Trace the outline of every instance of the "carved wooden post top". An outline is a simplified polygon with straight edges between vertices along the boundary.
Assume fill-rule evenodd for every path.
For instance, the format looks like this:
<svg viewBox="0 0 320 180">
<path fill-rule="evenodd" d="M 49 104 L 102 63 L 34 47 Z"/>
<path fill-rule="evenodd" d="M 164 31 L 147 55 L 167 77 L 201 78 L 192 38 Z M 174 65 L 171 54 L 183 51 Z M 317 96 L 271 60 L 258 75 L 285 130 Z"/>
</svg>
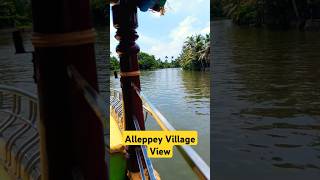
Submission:
<svg viewBox="0 0 320 180">
<path fill-rule="evenodd" d="M 139 46 L 134 42 L 138 39 L 138 35 L 135 29 L 138 27 L 137 12 L 137 1 L 133 0 L 121 0 L 120 2 L 112 6 L 113 22 L 115 28 L 117 29 L 115 37 L 119 42 L 116 48 L 116 52 L 118 53 L 120 60 L 120 79 L 122 91 L 125 127 L 126 130 L 136 130 L 134 123 L 134 117 L 139 121 L 140 129 L 145 130 L 143 114 L 142 103 L 140 99 L 133 89 L 132 84 L 136 85 L 140 90 L 140 82 L 139 75 L 139 71 L 138 54 L 140 50 Z M 139 167 L 137 162 L 137 158 L 135 150 L 136 146 L 129 146 L 127 151 L 129 156 L 127 161 L 128 167 L 129 172 L 139 172 Z"/>
</svg>

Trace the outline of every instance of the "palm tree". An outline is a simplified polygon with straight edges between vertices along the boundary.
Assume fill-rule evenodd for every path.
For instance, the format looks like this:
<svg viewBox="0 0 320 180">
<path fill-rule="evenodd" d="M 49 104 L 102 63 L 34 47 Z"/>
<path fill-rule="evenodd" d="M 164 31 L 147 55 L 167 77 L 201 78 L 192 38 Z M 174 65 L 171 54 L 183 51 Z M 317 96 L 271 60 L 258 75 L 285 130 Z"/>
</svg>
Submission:
<svg viewBox="0 0 320 180">
<path fill-rule="evenodd" d="M 209 64 L 210 43 L 210 36 L 208 35 L 202 36 L 204 35 L 194 35 L 196 36 L 191 36 L 187 38 L 184 44 L 182 52 L 178 58 L 181 66 L 182 67 L 186 69 L 197 69 L 204 70 Z"/>
<path fill-rule="evenodd" d="M 210 62 L 210 35 L 208 34 L 206 34 L 206 36 L 204 40 L 204 46 L 200 53 L 202 54 L 200 54 L 200 58 L 203 62 L 204 60 L 205 65 L 204 66 L 205 68 L 209 66 Z"/>
<path fill-rule="evenodd" d="M 239 0 L 222 0 L 222 4 L 223 8 L 222 6 L 224 12 L 226 16 L 230 17 L 234 16 L 234 15 L 236 12 L 241 3 L 241 1 Z"/>
</svg>

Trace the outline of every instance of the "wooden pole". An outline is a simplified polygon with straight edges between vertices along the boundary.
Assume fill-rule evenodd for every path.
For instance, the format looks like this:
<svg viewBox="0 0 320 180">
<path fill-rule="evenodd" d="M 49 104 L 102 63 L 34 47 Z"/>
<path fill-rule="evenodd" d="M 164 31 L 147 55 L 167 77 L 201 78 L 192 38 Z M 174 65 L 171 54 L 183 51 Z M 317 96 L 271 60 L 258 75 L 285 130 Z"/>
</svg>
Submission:
<svg viewBox="0 0 320 180">
<path fill-rule="evenodd" d="M 39 124 L 41 148 L 41 172 L 43 180 L 78 179 L 93 180 L 103 180 L 107 179 L 107 170 L 105 160 L 105 151 L 102 124 L 88 105 L 82 95 L 73 84 L 68 76 L 68 66 L 72 65 L 93 88 L 98 91 L 96 65 L 94 51 L 94 43 L 89 41 L 80 43 L 73 40 L 75 44 L 70 43 L 65 44 L 67 33 L 74 38 L 71 32 L 78 32 L 92 29 L 92 24 L 90 14 L 89 0 L 32 0 L 34 34 L 38 34 L 38 38 L 46 44 L 40 47 L 39 43 L 34 43 L 35 51 L 36 77 L 38 81 L 38 88 L 40 115 L 40 120 Z M 62 45 L 55 44 L 53 40 L 59 40 Z M 54 38 L 50 40 L 50 37 L 59 37 L 60 34 L 62 38 Z"/>
<path fill-rule="evenodd" d="M 141 131 L 145 129 L 143 115 L 142 102 L 132 87 L 132 82 L 140 90 L 139 67 L 138 60 L 139 46 L 135 42 L 138 37 L 137 33 L 135 29 L 138 27 L 137 14 L 137 8 L 136 1 L 128 0 L 121 0 L 120 3 L 112 6 L 113 20 L 114 26 L 117 30 L 115 37 L 119 42 L 119 44 L 116 49 L 120 59 L 120 71 L 121 78 L 120 78 L 123 97 L 123 101 L 125 118 L 125 130 L 135 130 L 133 119 L 134 115 L 136 117 L 139 123 Z M 128 164 L 128 168 L 130 172 L 135 172 L 139 171 L 136 154 L 135 153 L 135 146 L 129 146 L 128 154 L 129 154 Z"/>
</svg>

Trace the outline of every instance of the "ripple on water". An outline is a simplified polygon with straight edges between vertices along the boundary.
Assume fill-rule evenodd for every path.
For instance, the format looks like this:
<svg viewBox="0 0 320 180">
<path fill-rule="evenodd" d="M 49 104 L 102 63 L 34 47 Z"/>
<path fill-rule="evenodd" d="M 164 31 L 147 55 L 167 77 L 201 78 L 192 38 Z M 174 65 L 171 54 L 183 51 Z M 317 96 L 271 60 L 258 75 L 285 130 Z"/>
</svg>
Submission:
<svg viewBox="0 0 320 180">
<path fill-rule="evenodd" d="M 319 59 L 320 55 L 320 33 L 315 33 L 292 31 L 272 31 L 264 29 L 234 26 L 230 20 L 212 22 L 212 29 L 214 34 L 213 53 L 214 70 L 213 91 L 213 119 L 211 126 L 213 137 L 212 142 L 213 146 L 212 151 L 213 156 L 212 166 L 215 170 L 215 175 L 224 179 L 234 179 L 229 173 L 237 174 L 238 179 L 254 179 L 256 173 L 258 179 L 262 176 L 268 179 L 297 179 L 301 177 L 313 180 L 319 177 L 320 162 L 319 157 L 320 149 L 319 145 L 320 139 L 320 90 L 320 63 Z"/>
</svg>

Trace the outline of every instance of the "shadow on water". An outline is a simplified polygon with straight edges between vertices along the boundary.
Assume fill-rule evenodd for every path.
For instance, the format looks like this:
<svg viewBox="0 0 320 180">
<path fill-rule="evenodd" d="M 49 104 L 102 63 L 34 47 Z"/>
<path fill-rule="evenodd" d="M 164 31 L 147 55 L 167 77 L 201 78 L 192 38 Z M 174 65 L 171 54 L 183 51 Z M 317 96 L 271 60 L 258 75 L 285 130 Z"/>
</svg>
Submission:
<svg viewBox="0 0 320 180">
<path fill-rule="evenodd" d="M 212 153 L 212 167 L 215 171 L 216 178 L 225 177 L 224 179 L 234 179 L 235 174 L 240 179 L 262 178 L 267 179 L 281 179 L 286 178 L 299 179 L 303 178 L 312 179 L 319 179 L 320 171 L 320 82 L 320 50 L 320 34 L 316 32 L 280 31 L 235 26 L 228 20 L 212 22 L 214 36 L 213 55 L 214 59 L 213 114 L 213 120 L 211 124 L 213 136 Z"/>
</svg>

